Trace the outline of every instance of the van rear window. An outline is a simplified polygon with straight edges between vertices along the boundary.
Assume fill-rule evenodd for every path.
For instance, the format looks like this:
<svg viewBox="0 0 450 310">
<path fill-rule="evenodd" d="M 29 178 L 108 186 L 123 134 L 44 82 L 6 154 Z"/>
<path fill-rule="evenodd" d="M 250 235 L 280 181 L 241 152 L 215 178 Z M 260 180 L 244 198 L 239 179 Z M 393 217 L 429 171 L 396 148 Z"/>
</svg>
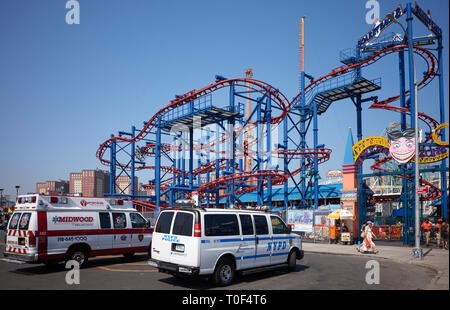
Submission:
<svg viewBox="0 0 450 310">
<path fill-rule="evenodd" d="M 17 229 L 19 222 L 20 217 L 22 213 L 15 213 L 11 218 L 9 224 L 9 229 Z"/>
<path fill-rule="evenodd" d="M 239 228 L 237 217 L 235 214 L 216 214 L 212 215 L 205 215 L 205 236 L 221 236 L 240 235 Z"/>
<path fill-rule="evenodd" d="M 158 218 L 156 227 L 155 232 L 169 234 L 174 213 L 175 212 L 162 212 Z"/>
<path fill-rule="evenodd" d="M 173 228 L 172 233 L 172 234 L 177 235 L 188 236 L 192 236 L 193 222 L 193 214 L 190 213 L 178 212 L 175 219 Z"/>
</svg>

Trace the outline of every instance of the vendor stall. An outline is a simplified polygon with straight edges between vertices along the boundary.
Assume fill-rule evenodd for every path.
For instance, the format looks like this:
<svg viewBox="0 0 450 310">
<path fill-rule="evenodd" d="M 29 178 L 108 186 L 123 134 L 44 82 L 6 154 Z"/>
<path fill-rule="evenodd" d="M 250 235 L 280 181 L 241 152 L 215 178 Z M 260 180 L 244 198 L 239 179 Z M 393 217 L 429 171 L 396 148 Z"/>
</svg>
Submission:
<svg viewBox="0 0 450 310">
<path fill-rule="evenodd" d="M 333 212 L 328 215 L 328 219 L 330 220 L 330 242 L 345 244 L 351 244 L 353 239 L 353 224 L 354 216 L 352 212 L 344 209 L 340 209 Z"/>
</svg>

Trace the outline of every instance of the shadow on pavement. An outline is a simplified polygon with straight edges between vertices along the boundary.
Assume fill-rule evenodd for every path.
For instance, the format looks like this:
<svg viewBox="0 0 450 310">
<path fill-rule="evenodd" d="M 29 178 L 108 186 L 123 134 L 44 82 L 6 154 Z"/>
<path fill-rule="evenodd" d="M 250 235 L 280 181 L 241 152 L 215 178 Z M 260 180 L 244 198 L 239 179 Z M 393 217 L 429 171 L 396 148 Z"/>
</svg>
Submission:
<svg viewBox="0 0 450 310">
<path fill-rule="evenodd" d="M 179 287 L 180 289 L 184 289 L 205 290 L 217 288 L 221 289 L 223 288 L 216 286 L 210 281 L 208 277 L 203 277 L 193 278 L 186 276 L 170 276 L 170 277 L 157 280 L 170 285 Z M 238 285 L 244 283 L 250 283 L 262 280 L 281 275 L 288 274 L 289 272 L 282 268 L 278 269 L 260 272 L 253 274 L 245 275 L 245 276 L 238 273 L 235 280 L 231 286 L 225 287 L 223 289 L 233 289 L 233 285 Z M 297 264 L 296 270 L 291 273 L 298 273 L 308 269 L 310 266 L 301 265 Z"/>
<path fill-rule="evenodd" d="M 132 258 L 126 258 L 122 256 L 112 257 L 95 257 L 88 260 L 87 266 L 82 268 L 82 270 L 87 270 L 99 267 L 103 267 L 113 265 L 130 263 L 137 262 L 147 261 L 147 255 L 145 254 L 134 255 Z M 64 262 L 47 265 L 43 264 L 39 264 L 33 265 L 29 264 L 25 265 L 26 267 L 13 270 L 9 271 L 12 273 L 31 276 L 32 275 L 37 275 L 67 272 Z M 151 268 L 150 266 L 147 267 Z"/>
</svg>

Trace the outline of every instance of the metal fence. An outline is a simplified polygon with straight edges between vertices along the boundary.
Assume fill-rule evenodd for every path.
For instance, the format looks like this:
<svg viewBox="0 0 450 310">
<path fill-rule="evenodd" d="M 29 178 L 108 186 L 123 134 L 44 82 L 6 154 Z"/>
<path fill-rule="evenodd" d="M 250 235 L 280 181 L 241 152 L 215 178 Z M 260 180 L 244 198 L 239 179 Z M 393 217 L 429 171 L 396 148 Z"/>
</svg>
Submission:
<svg viewBox="0 0 450 310">
<path fill-rule="evenodd" d="M 377 226 L 373 226 L 373 231 L 376 236 L 376 240 L 401 240 L 402 238 L 402 226 L 396 225 L 375 225 Z"/>
</svg>

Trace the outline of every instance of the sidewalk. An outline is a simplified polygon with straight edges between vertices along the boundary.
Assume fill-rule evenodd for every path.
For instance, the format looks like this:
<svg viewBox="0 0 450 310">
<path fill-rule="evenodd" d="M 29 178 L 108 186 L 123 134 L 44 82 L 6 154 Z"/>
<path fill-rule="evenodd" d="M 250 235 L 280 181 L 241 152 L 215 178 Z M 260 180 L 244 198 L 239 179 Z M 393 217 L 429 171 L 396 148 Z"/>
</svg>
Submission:
<svg viewBox="0 0 450 310">
<path fill-rule="evenodd" d="M 433 247 L 427 248 L 423 247 L 424 259 L 421 261 L 416 261 L 412 259 L 412 247 L 402 246 L 378 246 L 376 247 L 379 252 L 376 254 L 362 254 L 356 251 L 357 245 L 324 244 L 320 243 L 311 243 L 303 242 L 303 248 L 306 253 L 315 253 L 332 254 L 353 255 L 389 259 L 404 264 L 415 264 L 435 270 L 437 274 L 427 286 L 426 289 L 435 290 L 449 290 L 449 251 Z"/>
</svg>

